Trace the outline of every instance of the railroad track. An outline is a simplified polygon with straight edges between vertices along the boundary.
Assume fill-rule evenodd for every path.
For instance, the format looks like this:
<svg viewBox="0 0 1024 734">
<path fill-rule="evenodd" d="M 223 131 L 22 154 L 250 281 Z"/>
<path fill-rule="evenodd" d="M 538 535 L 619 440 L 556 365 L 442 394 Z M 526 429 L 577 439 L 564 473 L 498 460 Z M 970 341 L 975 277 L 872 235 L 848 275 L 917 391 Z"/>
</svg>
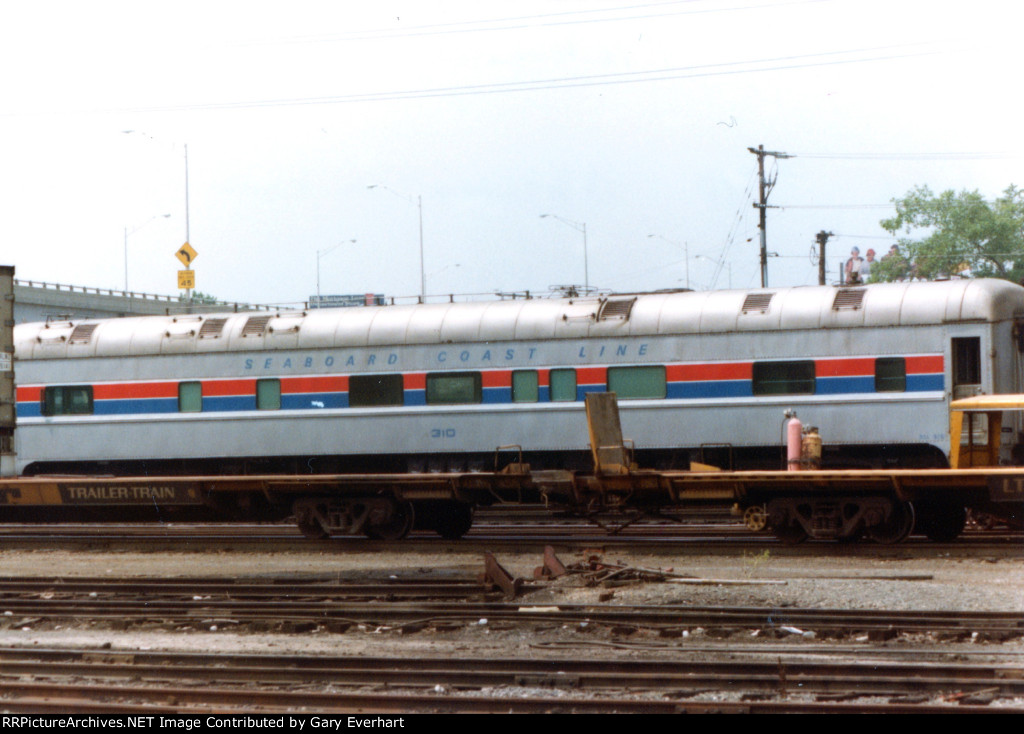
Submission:
<svg viewBox="0 0 1024 734">
<path fill-rule="evenodd" d="M 503 602 L 494 588 L 473 579 L 316 580 L 287 577 L 256 582 L 234 583 L 206 578 L 112 580 L 103 578 L 14 578 L 0 579 L 0 614 L 8 627 L 22 627 L 57 620 L 89 620 L 95 623 L 140 624 L 154 622 L 192 628 L 238 626 L 343 632 L 353 628 L 414 632 L 429 628 L 447 630 L 484 623 L 493 628 L 531 628 L 600 625 L 622 636 L 645 630 L 667 637 L 683 637 L 696 628 L 727 636 L 740 631 L 775 636 L 799 635 L 839 639 L 862 637 L 871 640 L 887 640 L 903 634 L 932 634 L 948 640 L 1006 641 L 1024 636 L 1024 612 L 899 611 L 674 605 L 644 606 L 607 604 L 531 604 L 528 599 L 532 584 L 520 585 L 521 600 Z"/>
<path fill-rule="evenodd" d="M 0 650 L 0 666 L 6 674 L 0 682 L 0 705 L 8 712 L 105 712 L 156 714 L 209 712 L 261 714 L 292 713 L 536 712 L 619 712 L 668 713 L 721 711 L 776 712 L 1024 712 L 1024 669 L 1018 665 L 871 660 L 806 661 L 781 652 L 773 661 L 760 658 L 708 660 L 705 654 L 692 661 L 625 661 L 617 659 L 509 659 L 242 655 L 7 648 Z"/>
<path fill-rule="evenodd" d="M 869 543 L 842 546 L 832 541 L 809 542 L 795 546 L 784 546 L 773 536 L 751 532 L 739 523 L 719 522 L 635 524 L 615 534 L 581 521 L 561 522 L 549 519 L 540 521 L 478 522 L 461 541 L 444 540 L 429 532 L 415 532 L 400 542 L 373 541 L 361 536 L 342 536 L 320 541 L 305 539 L 292 525 L 228 523 L 218 524 L 169 523 L 165 524 L 0 524 L 0 541 L 7 545 L 44 546 L 56 543 L 69 544 L 126 542 L 155 545 L 201 541 L 207 544 L 234 544 L 248 542 L 300 549 L 350 545 L 366 549 L 384 547 L 392 550 L 459 543 L 464 546 L 487 544 L 495 548 L 530 543 L 586 544 L 620 548 L 667 548 L 684 551 L 688 546 L 712 544 L 717 548 L 736 548 L 745 550 L 770 547 L 788 555 L 820 553 L 822 549 L 842 548 L 843 552 L 892 554 L 894 547 Z M 972 529 L 950 544 L 938 544 L 921 537 L 911 537 L 900 548 L 961 548 L 976 551 L 1013 551 L 1021 549 L 1022 533 L 993 529 L 989 530 Z"/>
</svg>

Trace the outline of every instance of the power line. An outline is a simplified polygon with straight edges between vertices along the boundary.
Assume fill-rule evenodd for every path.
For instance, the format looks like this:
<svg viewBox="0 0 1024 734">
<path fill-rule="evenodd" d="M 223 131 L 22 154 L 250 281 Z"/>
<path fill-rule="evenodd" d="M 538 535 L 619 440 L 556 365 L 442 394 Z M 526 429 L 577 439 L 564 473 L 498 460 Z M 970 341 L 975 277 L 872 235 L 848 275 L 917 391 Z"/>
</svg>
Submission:
<svg viewBox="0 0 1024 734">
<path fill-rule="evenodd" d="M 677 16 L 712 14 L 739 11 L 758 10 L 791 5 L 816 4 L 835 0 L 782 0 L 778 2 L 740 5 L 728 7 L 692 8 L 631 15 L 612 15 L 619 12 L 666 8 L 670 6 L 695 4 L 703 0 L 668 0 L 670 1 L 609 8 L 599 8 L 493 19 L 422 25 L 399 29 L 376 29 L 318 36 L 302 36 L 245 43 L 241 45 L 258 45 L 278 43 L 329 43 L 356 40 L 414 37 L 436 35 L 517 30 L 547 27 L 642 20 Z M 609 17 L 584 17 L 598 14 Z"/>
<path fill-rule="evenodd" d="M 468 85 L 309 97 L 151 106 L 145 107 L 101 108 L 81 112 L 146 112 L 203 111 L 374 102 L 492 94 L 642 83 L 779 71 L 909 58 L 934 54 L 941 51 L 918 49 L 923 44 L 902 45 L 854 49 L 741 61 L 626 72 Z M 863 53 L 870 54 L 862 57 L 835 59 L 831 57 Z M 20 116 L 20 113 L 9 113 L 6 117 Z"/>
</svg>

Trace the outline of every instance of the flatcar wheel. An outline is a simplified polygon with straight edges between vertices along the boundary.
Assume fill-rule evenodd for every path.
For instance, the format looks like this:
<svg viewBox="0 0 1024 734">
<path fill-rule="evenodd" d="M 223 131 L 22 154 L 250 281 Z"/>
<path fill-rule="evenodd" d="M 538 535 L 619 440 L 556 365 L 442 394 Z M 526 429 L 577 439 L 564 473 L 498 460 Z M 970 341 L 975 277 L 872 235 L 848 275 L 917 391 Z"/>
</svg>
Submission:
<svg viewBox="0 0 1024 734">
<path fill-rule="evenodd" d="M 767 527 L 768 519 L 766 507 L 763 505 L 753 505 L 746 508 L 743 513 L 743 521 L 746 528 L 752 531 L 757 532 L 763 531 Z"/>
<path fill-rule="evenodd" d="M 915 522 L 915 514 L 912 504 L 905 502 L 895 502 L 889 519 L 884 523 L 867 528 L 867 536 L 877 543 L 888 545 L 901 542 L 912 532 Z"/>
<path fill-rule="evenodd" d="M 435 520 L 434 524 L 436 532 L 444 539 L 453 540 L 461 538 L 468 532 L 472 525 L 474 517 L 474 509 L 472 505 L 459 502 L 451 502 L 443 505 L 439 510 L 439 515 Z"/>
<path fill-rule="evenodd" d="M 414 512 L 412 504 L 408 502 L 394 502 L 387 520 L 375 521 L 373 513 L 363 531 L 368 538 L 380 540 L 399 540 L 405 538 L 413 528 L 414 522 Z"/>
</svg>

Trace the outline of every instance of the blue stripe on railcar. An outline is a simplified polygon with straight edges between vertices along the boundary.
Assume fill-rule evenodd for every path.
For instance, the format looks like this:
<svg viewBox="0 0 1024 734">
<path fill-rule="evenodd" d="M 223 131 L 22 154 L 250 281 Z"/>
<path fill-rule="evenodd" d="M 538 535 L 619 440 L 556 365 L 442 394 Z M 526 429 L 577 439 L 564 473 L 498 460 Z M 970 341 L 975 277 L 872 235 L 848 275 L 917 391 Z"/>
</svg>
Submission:
<svg viewBox="0 0 1024 734">
<path fill-rule="evenodd" d="M 938 391 L 944 390 L 944 374 L 920 374 L 916 375 L 908 374 L 906 377 L 906 392 Z"/>
<path fill-rule="evenodd" d="M 243 411 L 251 411 L 256 410 L 256 399 L 255 395 L 240 395 L 238 396 L 215 396 L 202 398 L 202 406 L 203 412 L 220 412 Z"/>
<path fill-rule="evenodd" d="M 426 406 L 426 393 L 425 389 L 408 389 L 404 391 L 406 406 Z"/>
<path fill-rule="evenodd" d="M 817 377 L 815 381 L 815 393 L 825 395 L 875 393 L 875 380 L 874 375 L 865 376 Z"/>
<path fill-rule="evenodd" d="M 129 415 L 178 413 L 178 402 L 177 398 L 135 398 L 131 399 L 94 400 L 93 415 Z"/>
<path fill-rule="evenodd" d="M 577 384 L 576 401 L 584 401 L 586 393 L 597 392 L 606 392 L 606 385 L 602 383 L 597 384 Z"/>
<path fill-rule="evenodd" d="M 752 384 L 750 380 L 722 380 L 720 381 L 683 382 L 668 382 L 667 387 L 667 398 L 672 399 L 730 398 L 739 397 L 753 397 Z"/>
<path fill-rule="evenodd" d="M 482 403 L 487 404 L 504 404 L 512 402 L 512 395 L 510 387 L 484 387 L 482 390 Z"/>
<path fill-rule="evenodd" d="M 348 393 L 338 392 L 328 393 L 287 393 L 281 395 L 281 408 L 290 410 L 311 409 L 345 408 L 349 407 Z"/>
</svg>

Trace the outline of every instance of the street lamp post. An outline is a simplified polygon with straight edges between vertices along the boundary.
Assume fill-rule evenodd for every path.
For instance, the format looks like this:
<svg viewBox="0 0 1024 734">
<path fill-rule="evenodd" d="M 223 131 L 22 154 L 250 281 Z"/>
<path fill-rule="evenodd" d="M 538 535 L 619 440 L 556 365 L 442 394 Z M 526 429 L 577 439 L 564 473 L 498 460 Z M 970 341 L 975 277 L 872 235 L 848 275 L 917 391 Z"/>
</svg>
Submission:
<svg viewBox="0 0 1024 734">
<path fill-rule="evenodd" d="M 320 308 L 322 304 L 321 298 L 320 277 L 320 261 L 322 256 L 325 255 L 344 244 L 355 243 L 357 239 L 352 239 L 350 240 L 344 241 L 322 250 L 317 250 L 317 271 L 316 284 L 317 308 Z"/>
<path fill-rule="evenodd" d="M 418 195 L 414 201 L 411 197 L 396 191 L 385 185 L 379 184 L 376 184 L 367 186 L 368 190 L 378 188 L 383 189 L 411 203 L 415 203 L 418 208 L 419 230 L 420 263 L 421 287 L 420 302 L 425 304 L 426 298 L 426 290 L 425 285 L 426 279 L 424 265 L 423 213 L 422 202 L 422 196 Z"/>
<path fill-rule="evenodd" d="M 684 242 L 681 246 L 678 242 L 675 242 L 657 234 L 649 234 L 647 238 L 658 238 L 674 246 L 683 248 L 684 252 L 685 278 L 686 288 L 690 289 L 689 269 L 688 252 L 688 243 Z"/>
<path fill-rule="evenodd" d="M 582 233 L 583 237 L 585 277 L 585 291 L 589 292 L 589 276 L 588 253 L 586 222 L 581 223 L 566 219 L 556 214 L 541 214 L 540 218 L 553 218 L 574 229 Z"/>
</svg>

